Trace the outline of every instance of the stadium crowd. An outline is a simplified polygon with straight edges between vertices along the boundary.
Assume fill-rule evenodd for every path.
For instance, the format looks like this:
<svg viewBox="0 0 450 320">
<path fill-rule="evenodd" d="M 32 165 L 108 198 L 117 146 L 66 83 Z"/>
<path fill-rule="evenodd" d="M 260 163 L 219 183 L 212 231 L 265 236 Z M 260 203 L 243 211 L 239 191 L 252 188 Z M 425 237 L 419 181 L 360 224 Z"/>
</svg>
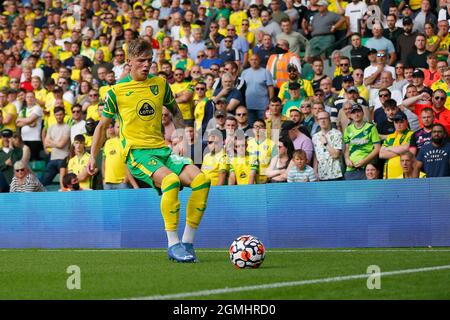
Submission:
<svg viewBox="0 0 450 320">
<path fill-rule="evenodd" d="M 161 113 L 165 139 L 173 151 L 173 158 L 188 157 L 210 177 L 213 185 L 372 179 L 388 179 L 450 176 L 450 92 L 449 44 L 450 0 L 354 0 L 350 2 L 334 0 L 84 0 L 15 0 L 0 3 L 0 127 L 2 148 L 0 152 L 0 188 L 2 192 L 44 191 L 51 185 L 62 191 L 93 189 L 113 189 L 146 187 L 133 177 L 124 163 L 118 118 L 109 128 L 96 175 L 89 175 L 86 169 L 92 137 L 111 87 L 128 76 L 127 47 L 132 38 L 143 37 L 153 45 L 153 59 L 150 74 L 166 78 L 186 123 L 186 129 L 176 129 L 166 108 Z"/>
</svg>

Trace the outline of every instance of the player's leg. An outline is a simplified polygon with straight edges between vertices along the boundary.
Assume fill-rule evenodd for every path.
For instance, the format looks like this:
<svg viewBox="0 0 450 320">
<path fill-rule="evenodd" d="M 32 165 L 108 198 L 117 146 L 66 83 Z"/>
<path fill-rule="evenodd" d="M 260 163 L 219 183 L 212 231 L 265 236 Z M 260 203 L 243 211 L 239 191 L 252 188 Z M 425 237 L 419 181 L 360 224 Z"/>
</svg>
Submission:
<svg viewBox="0 0 450 320">
<path fill-rule="evenodd" d="M 192 191 L 191 195 L 188 201 L 186 213 L 186 224 L 182 239 L 182 242 L 188 252 L 189 252 L 195 256 L 195 252 L 193 246 L 196 231 L 199 225 L 206 207 L 210 186 L 210 179 L 194 165 L 186 165 L 180 174 L 180 180 L 183 185 L 191 187 Z"/>
<path fill-rule="evenodd" d="M 168 241 L 168 254 L 170 259 L 182 262 L 191 262 L 195 258 L 185 250 L 180 241 L 177 232 L 179 221 L 180 204 L 178 194 L 180 187 L 180 180 L 178 176 L 168 168 L 164 164 L 160 156 L 157 156 L 157 151 L 148 152 L 143 150 L 131 150 L 128 164 L 131 174 L 135 177 L 148 183 L 154 187 L 161 189 L 161 211 L 163 218 Z"/>
</svg>

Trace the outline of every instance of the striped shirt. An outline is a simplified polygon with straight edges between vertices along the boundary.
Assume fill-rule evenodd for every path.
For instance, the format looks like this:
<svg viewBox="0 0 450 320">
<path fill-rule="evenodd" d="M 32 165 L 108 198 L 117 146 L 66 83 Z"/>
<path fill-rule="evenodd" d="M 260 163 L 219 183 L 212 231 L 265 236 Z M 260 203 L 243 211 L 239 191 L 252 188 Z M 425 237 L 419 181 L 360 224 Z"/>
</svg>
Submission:
<svg viewBox="0 0 450 320">
<path fill-rule="evenodd" d="M 313 168 L 307 165 L 306 165 L 304 169 L 302 171 L 297 168 L 297 166 L 294 166 L 289 170 L 288 175 L 287 182 L 312 182 L 317 181 Z"/>
<path fill-rule="evenodd" d="M 13 177 L 10 187 L 10 191 L 11 193 L 20 192 L 43 192 L 47 190 L 44 187 L 39 181 L 33 174 L 29 173 L 25 178 L 25 182 L 23 184 L 19 184 L 17 177 Z"/>
</svg>

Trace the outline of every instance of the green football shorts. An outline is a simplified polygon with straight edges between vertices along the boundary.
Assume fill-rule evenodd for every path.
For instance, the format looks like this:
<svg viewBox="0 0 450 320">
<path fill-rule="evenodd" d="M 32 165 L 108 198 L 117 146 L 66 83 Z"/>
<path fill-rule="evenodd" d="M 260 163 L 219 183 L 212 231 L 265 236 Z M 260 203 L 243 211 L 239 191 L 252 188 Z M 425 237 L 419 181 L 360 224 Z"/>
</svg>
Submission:
<svg viewBox="0 0 450 320">
<path fill-rule="evenodd" d="M 160 193 L 159 188 L 156 188 L 151 178 L 154 172 L 155 172 L 162 167 L 166 167 L 177 175 L 179 175 L 184 167 L 185 166 L 192 163 L 191 159 L 182 157 L 172 153 L 172 150 L 168 147 L 162 147 L 164 148 L 148 149 L 131 149 L 127 158 L 127 164 L 131 174 L 136 178 L 141 180 L 152 186 L 154 188 Z"/>
</svg>

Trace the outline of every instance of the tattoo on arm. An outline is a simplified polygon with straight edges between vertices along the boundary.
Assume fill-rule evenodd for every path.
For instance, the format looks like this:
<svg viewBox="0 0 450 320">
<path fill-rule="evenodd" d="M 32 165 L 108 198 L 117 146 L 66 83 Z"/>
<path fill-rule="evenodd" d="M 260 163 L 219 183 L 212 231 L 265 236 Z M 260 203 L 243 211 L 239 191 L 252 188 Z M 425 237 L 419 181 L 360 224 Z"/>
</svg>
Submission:
<svg viewBox="0 0 450 320">
<path fill-rule="evenodd" d="M 175 126 L 176 130 L 177 129 L 181 128 L 184 129 L 185 125 L 183 117 L 180 110 L 178 106 L 178 104 L 174 103 L 174 104 L 172 107 L 173 122 Z"/>
</svg>

